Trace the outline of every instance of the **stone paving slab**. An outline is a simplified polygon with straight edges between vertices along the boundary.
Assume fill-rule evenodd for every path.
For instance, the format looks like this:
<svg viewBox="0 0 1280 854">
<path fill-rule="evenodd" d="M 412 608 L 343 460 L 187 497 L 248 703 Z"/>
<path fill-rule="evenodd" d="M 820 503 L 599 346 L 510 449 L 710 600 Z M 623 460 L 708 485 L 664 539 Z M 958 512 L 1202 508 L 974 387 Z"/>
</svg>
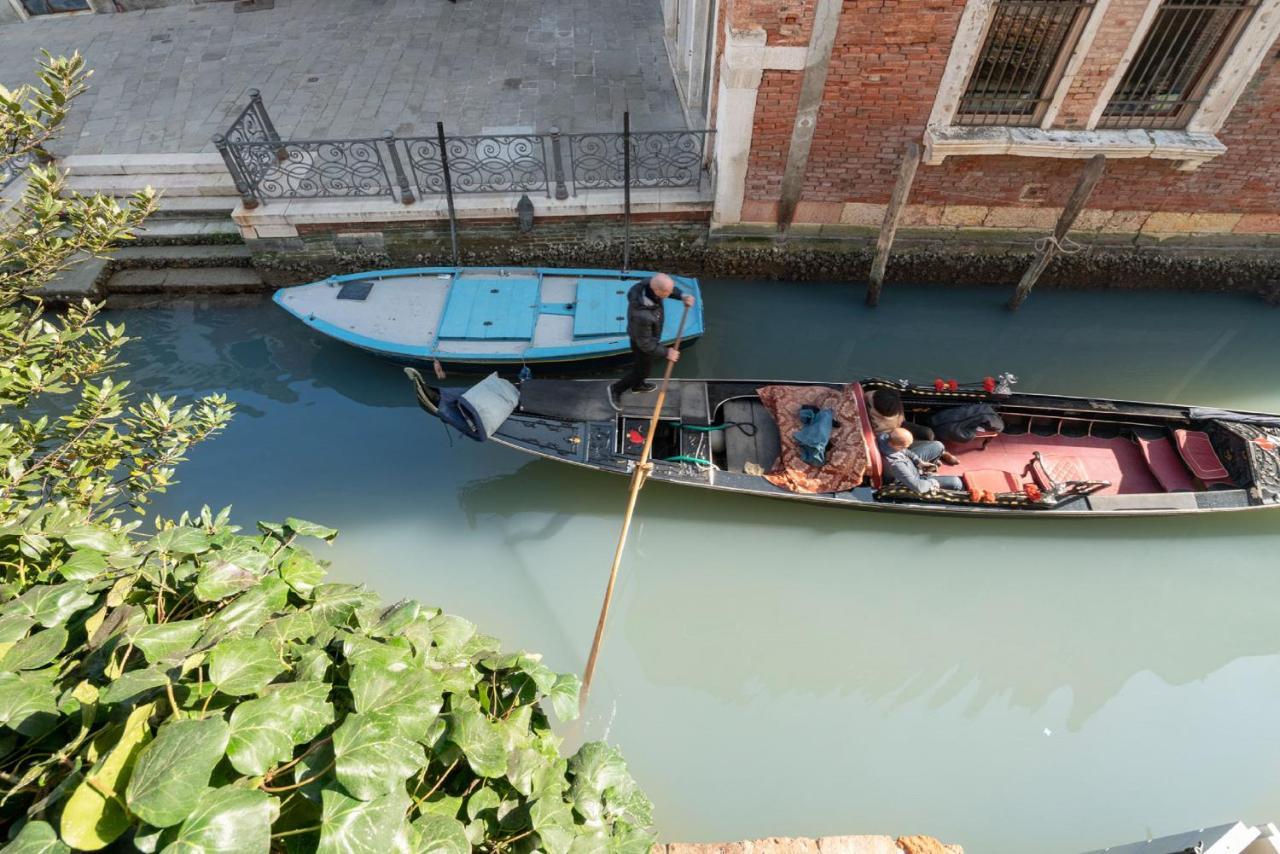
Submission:
<svg viewBox="0 0 1280 854">
<path fill-rule="evenodd" d="M 63 138 L 52 147 L 59 154 L 169 153 L 211 151 L 210 136 L 224 129 L 247 101 L 246 90 L 258 87 L 280 134 L 297 138 L 377 136 L 388 128 L 404 135 L 433 133 L 436 120 L 444 121 L 447 133 L 480 133 L 484 128 L 520 126 L 581 132 L 620 129 L 624 109 L 630 108 L 634 130 L 683 128 L 684 121 L 663 44 L 660 5 L 656 0 L 321 0 L 276 0 L 273 8 L 238 14 L 230 3 L 175 6 L 125 14 L 42 18 L 24 24 L 0 25 L 0 83 L 9 87 L 34 80 L 34 63 L 42 47 L 55 54 L 80 50 L 94 70 L 93 87 L 74 111 Z"/>
</svg>

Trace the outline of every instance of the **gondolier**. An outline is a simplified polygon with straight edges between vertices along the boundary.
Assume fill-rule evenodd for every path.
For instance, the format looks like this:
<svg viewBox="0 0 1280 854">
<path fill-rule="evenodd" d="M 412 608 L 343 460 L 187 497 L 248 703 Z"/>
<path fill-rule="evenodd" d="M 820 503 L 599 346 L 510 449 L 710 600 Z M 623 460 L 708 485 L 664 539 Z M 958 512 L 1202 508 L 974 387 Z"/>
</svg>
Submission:
<svg viewBox="0 0 1280 854">
<path fill-rule="evenodd" d="M 655 390 L 655 386 L 647 382 L 653 359 L 662 356 L 673 362 L 679 360 L 679 351 L 662 343 L 662 334 L 665 320 L 664 303 L 665 299 L 678 299 L 691 308 L 695 303 L 695 297 L 680 290 L 670 276 L 664 273 L 656 273 L 652 277 L 633 286 L 628 293 L 627 330 L 632 356 L 631 366 L 625 375 L 609 387 L 610 404 L 619 411 L 621 395 L 629 391 L 648 392 Z"/>
</svg>

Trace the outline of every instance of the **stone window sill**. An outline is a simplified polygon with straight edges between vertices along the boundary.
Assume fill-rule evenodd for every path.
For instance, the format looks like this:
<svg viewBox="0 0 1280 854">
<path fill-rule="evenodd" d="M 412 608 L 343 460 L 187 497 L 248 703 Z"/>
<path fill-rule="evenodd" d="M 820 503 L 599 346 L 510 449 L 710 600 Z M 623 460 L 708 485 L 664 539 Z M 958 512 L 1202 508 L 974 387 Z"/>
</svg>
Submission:
<svg viewBox="0 0 1280 854">
<path fill-rule="evenodd" d="M 926 128 L 924 162 L 935 166 L 949 156 L 1011 155 L 1016 156 L 1063 158 L 1088 158 L 1100 153 L 1110 158 L 1147 158 L 1179 161 L 1177 167 L 1180 171 L 1193 171 L 1204 163 L 1226 152 L 1226 146 L 1211 133 L 1174 130 L 1102 130 L 1082 131 L 1011 127 L 966 127 Z"/>
</svg>

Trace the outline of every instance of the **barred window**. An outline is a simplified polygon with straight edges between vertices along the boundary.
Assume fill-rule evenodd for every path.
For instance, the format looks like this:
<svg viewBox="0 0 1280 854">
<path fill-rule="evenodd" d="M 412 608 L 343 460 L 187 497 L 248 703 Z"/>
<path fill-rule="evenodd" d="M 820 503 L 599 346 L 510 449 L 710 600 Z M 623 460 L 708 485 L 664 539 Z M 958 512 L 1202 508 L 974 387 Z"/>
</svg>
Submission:
<svg viewBox="0 0 1280 854">
<path fill-rule="evenodd" d="M 1256 5 L 1255 0 L 1165 0 L 1157 11 L 1151 27 L 1104 111 L 1098 126 L 1112 128 L 1180 128 L 1186 125 L 1251 16 Z"/>
<path fill-rule="evenodd" d="M 1093 4 L 1092 0 L 997 0 L 981 51 L 968 81 L 954 120 L 956 124 L 969 125 L 1034 126 L 1040 123 Z"/>
</svg>

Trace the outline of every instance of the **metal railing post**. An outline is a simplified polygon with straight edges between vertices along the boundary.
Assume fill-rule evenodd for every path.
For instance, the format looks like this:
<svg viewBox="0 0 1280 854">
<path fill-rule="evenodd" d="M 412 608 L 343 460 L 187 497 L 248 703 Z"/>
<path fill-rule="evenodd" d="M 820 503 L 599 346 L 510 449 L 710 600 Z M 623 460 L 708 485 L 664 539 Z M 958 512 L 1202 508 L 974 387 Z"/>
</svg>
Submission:
<svg viewBox="0 0 1280 854">
<path fill-rule="evenodd" d="M 256 196 L 250 183 L 236 161 L 235 154 L 231 151 L 224 134 L 215 134 L 212 139 L 213 143 L 220 154 L 232 178 L 236 188 L 241 197 L 243 205 L 246 209 L 256 208 L 260 203 Z"/>
<path fill-rule="evenodd" d="M 552 158 L 552 172 L 555 185 L 555 198 L 559 200 L 567 199 L 569 195 L 565 180 L 564 173 L 560 132 L 557 127 L 551 127 L 549 131 L 551 140 Z"/>
<path fill-rule="evenodd" d="M 271 120 L 258 89 L 254 88 L 247 91 L 250 101 L 270 142 L 280 143 L 281 139 Z M 287 153 L 284 147 L 277 145 L 275 153 L 278 160 L 283 161 L 287 159 Z"/>
<path fill-rule="evenodd" d="M 414 204 L 415 198 L 411 189 L 398 152 L 396 139 L 393 132 L 389 129 L 384 132 L 383 137 L 389 153 L 396 181 L 400 191 L 400 201 L 406 205 Z"/>
<path fill-rule="evenodd" d="M 449 218 L 453 265 L 458 267 L 458 251 L 456 221 L 456 215 L 453 196 L 452 184 L 448 161 L 448 157 L 443 123 L 437 121 L 437 137 L 441 162 L 444 188 L 446 195 Z"/>
</svg>

